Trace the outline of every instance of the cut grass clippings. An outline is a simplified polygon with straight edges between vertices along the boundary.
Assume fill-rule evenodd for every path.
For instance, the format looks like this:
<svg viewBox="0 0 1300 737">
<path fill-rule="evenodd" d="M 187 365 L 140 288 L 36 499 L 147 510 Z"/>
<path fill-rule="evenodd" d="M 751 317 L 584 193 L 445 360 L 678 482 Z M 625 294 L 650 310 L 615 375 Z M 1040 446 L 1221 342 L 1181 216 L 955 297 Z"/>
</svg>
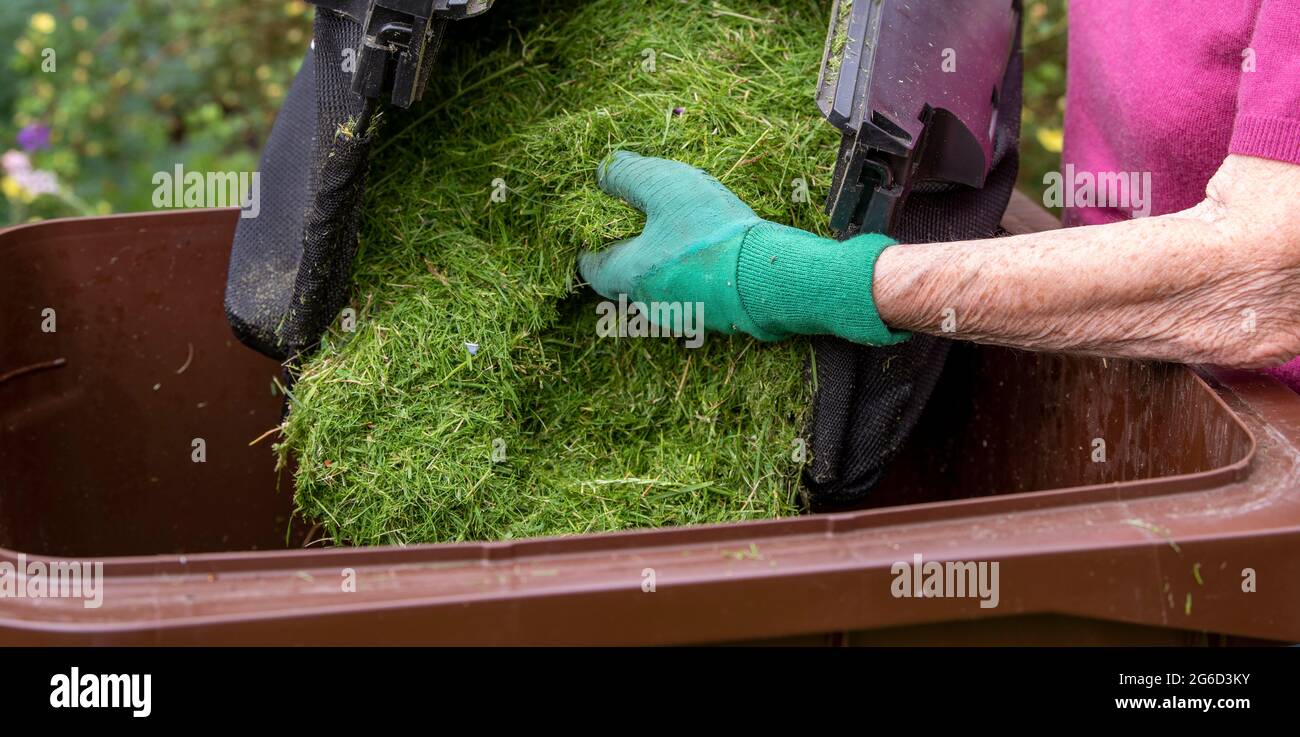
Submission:
<svg viewBox="0 0 1300 737">
<path fill-rule="evenodd" d="M 816 2 L 703 2 L 601 0 L 531 3 L 518 0 L 494 9 L 476 38 L 466 37 L 471 26 L 453 28 L 424 103 L 414 110 L 389 116 L 372 164 L 354 285 L 355 331 L 334 327 L 298 377 L 280 452 L 297 458 L 296 503 L 335 543 L 376 544 L 485 540 L 777 517 L 797 512 L 797 447 L 810 398 L 803 370 L 811 348 L 805 339 L 767 345 L 744 337 L 708 336 L 698 350 L 670 338 L 619 339 L 596 336 L 596 295 L 577 281 L 576 254 L 640 232 L 642 215 L 596 188 L 595 166 L 617 148 L 686 161 L 716 175 L 763 217 L 824 233 L 820 199 L 834 162 L 838 136 L 819 116 L 812 99 L 825 33 L 827 8 Z M 792 201 L 797 178 L 814 193 L 805 202 Z"/>
</svg>

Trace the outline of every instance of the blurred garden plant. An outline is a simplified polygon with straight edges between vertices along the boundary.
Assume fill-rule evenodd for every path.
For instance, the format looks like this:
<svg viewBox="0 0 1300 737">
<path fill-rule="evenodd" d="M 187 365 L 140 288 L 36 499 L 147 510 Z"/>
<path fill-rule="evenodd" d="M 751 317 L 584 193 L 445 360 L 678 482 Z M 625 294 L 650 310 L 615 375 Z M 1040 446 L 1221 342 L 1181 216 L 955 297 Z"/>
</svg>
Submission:
<svg viewBox="0 0 1300 737">
<path fill-rule="evenodd" d="M 27 206 L 43 195 L 56 198 L 75 211 L 86 211 L 86 206 L 76 196 L 60 187 L 57 176 L 51 171 L 35 169 L 27 151 L 8 150 L 0 159 L 0 191 L 8 202 L 15 221 L 22 221 Z M 30 151 L 38 150 L 39 146 L 24 146 Z M 20 143 L 24 143 L 24 137 L 20 134 Z"/>
<path fill-rule="evenodd" d="M 1036 202 L 1043 202 L 1044 176 L 1047 172 L 1059 171 L 1063 139 L 1064 99 L 1066 76 L 1067 26 L 1067 0 L 1026 0 L 1023 37 L 1025 65 L 1022 112 L 1022 129 L 1020 169 L 1018 187 Z"/>
<path fill-rule="evenodd" d="M 152 209 L 152 175 L 181 163 L 189 170 L 250 171 L 256 168 L 259 150 L 310 40 L 311 8 L 300 0 L 115 0 L 6 0 L 0 4 L 0 37 L 13 40 L 0 54 L 5 71 L 0 86 L 0 150 L 22 155 L 5 156 L 2 221 L 11 223 L 38 218 Z"/>
</svg>

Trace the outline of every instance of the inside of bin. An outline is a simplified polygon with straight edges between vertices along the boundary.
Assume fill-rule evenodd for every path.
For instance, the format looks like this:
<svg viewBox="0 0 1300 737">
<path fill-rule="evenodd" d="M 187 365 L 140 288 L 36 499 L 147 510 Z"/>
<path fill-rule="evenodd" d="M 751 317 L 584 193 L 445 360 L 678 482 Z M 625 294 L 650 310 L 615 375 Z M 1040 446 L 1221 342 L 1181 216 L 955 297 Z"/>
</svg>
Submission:
<svg viewBox="0 0 1300 737">
<path fill-rule="evenodd" d="M 282 398 L 273 385 L 281 367 L 237 343 L 229 330 L 222 309 L 227 252 L 236 218 L 231 211 L 192 211 L 47 223 L 0 234 L 0 253 L 15 267 L 0 272 L 0 373 L 0 440 L 0 547 L 36 555 L 105 556 L 268 549 L 302 546 L 309 526 L 293 519 L 291 472 L 277 469 L 266 434 L 280 422 Z M 1137 480 L 1206 471 L 1232 464 L 1249 452 L 1250 436 L 1208 389 L 1183 367 L 964 346 L 955 351 L 916 434 L 873 495 L 869 506 L 888 506 Z M 53 309 L 55 330 L 44 330 Z"/>
</svg>

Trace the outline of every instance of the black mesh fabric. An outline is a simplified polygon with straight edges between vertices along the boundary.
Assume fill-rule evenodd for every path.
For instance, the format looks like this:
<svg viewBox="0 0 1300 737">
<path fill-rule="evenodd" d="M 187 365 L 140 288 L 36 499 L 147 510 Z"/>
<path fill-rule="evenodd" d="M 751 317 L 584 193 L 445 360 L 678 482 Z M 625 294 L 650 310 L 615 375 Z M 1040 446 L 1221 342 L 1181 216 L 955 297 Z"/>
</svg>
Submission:
<svg viewBox="0 0 1300 737">
<path fill-rule="evenodd" d="M 895 346 L 871 348 L 831 337 L 816 338 L 813 343 L 816 373 L 816 385 L 809 431 L 812 457 L 804 473 L 804 500 L 812 509 L 823 510 L 859 504 L 903 446 L 915 426 L 942 372 L 950 343 L 943 339 L 917 333 L 909 341 Z M 1008 66 L 999 102 L 993 166 L 982 189 L 919 183 L 903 204 L 890 235 L 903 244 L 986 238 L 1001 234 L 1000 222 L 1014 188 L 1018 167 L 1022 61 L 1018 42 Z"/>
<path fill-rule="evenodd" d="M 262 353 L 283 360 L 312 347 L 346 303 L 352 262 L 358 249 L 357 232 L 371 138 L 368 131 L 350 131 L 364 101 L 350 90 L 351 74 L 344 70 L 344 49 L 357 49 L 361 39 L 361 25 L 330 11 L 320 9 L 314 23 L 314 49 L 309 52 L 277 118 L 261 160 L 260 169 L 265 195 L 258 217 L 240 220 L 232 247 L 225 302 L 227 317 L 240 340 Z"/>
</svg>

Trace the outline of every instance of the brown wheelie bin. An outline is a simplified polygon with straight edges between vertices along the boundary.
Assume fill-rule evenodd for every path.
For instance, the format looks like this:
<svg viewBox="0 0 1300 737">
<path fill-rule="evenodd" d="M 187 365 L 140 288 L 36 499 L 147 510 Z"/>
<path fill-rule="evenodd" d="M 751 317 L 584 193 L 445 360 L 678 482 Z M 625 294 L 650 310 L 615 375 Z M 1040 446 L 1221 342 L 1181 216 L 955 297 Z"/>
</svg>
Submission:
<svg viewBox="0 0 1300 737">
<path fill-rule="evenodd" d="M 910 445 L 865 509 L 771 521 L 504 542 L 365 548 L 302 548 L 302 527 L 292 519 L 291 477 L 277 470 L 267 443 L 249 444 L 280 421 L 279 366 L 243 347 L 231 335 L 221 308 L 226 262 L 237 210 L 205 210 L 51 221 L 0 231 L 0 337 L 0 558 L 12 565 L 63 558 L 104 562 L 103 605 L 89 609 L 77 598 L 0 597 L 0 644 L 309 644 L 646 644 L 754 641 L 842 644 L 1069 643 L 1217 643 L 1300 640 L 1300 399 L 1269 377 L 1243 372 L 973 348 L 955 358 Z M 997 563 L 998 596 L 897 596 L 901 568 L 921 561 Z M 1015 199 L 1004 223 L 1013 232 L 1055 226 L 1025 198 Z"/>
</svg>

